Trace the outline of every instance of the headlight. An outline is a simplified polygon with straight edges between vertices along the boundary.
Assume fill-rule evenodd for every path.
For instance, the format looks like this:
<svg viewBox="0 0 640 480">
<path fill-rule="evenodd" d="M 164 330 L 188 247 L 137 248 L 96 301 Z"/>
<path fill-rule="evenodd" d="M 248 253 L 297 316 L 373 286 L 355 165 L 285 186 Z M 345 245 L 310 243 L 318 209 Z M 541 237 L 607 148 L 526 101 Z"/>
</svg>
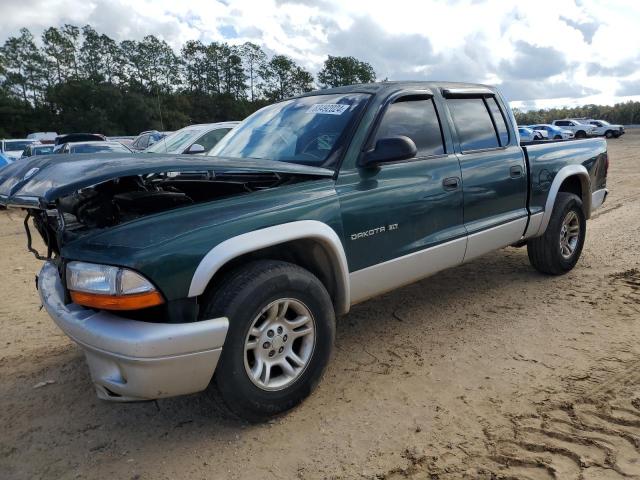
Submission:
<svg viewBox="0 0 640 480">
<path fill-rule="evenodd" d="M 139 274 L 129 269 L 111 266 L 73 261 L 67 264 L 66 273 L 67 287 L 70 292 L 71 298 L 74 303 L 95 308 L 111 310 L 134 310 L 162 304 L 164 299 L 151 282 Z"/>
</svg>

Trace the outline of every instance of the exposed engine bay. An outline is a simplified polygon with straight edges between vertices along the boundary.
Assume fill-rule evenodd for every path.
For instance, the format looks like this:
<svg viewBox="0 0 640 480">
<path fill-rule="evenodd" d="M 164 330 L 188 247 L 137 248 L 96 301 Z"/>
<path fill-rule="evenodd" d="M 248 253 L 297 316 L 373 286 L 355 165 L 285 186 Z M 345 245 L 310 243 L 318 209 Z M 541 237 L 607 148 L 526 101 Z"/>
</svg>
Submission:
<svg viewBox="0 0 640 480">
<path fill-rule="evenodd" d="M 60 198 L 48 210 L 29 209 L 24 223 L 27 234 L 28 248 L 38 259 L 47 259 L 59 254 L 62 245 L 92 231 L 107 228 L 145 216 L 173 209 L 232 196 L 264 190 L 313 178 L 306 175 L 274 173 L 228 173 L 217 175 L 211 171 L 206 172 L 171 172 L 141 176 L 122 177 L 79 190 L 68 196 Z M 30 219 L 47 246 L 46 256 L 36 251 L 32 246 L 30 227 Z"/>
</svg>

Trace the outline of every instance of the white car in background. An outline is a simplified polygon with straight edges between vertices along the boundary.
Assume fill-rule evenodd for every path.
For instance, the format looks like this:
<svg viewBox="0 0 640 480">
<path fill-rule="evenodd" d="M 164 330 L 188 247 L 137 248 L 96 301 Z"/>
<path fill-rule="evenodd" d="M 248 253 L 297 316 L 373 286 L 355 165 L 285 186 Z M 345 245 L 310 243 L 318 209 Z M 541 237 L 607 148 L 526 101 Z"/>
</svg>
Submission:
<svg viewBox="0 0 640 480">
<path fill-rule="evenodd" d="M 58 135 L 57 132 L 35 132 L 27 135 L 27 139 L 36 140 L 42 143 L 54 143 L 55 139 Z"/>
<path fill-rule="evenodd" d="M 11 161 L 14 161 L 20 158 L 25 148 L 32 144 L 38 141 L 34 139 L 2 139 L 0 142 L 0 152 Z"/>
<path fill-rule="evenodd" d="M 588 137 L 597 136 L 596 130 L 595 126 L 576 119 L 565 119 L 561 120 L 553 120 L 552 125 L 559 127 L 565 130 L 568 130 L 574 133 L 575 138 L 579 139 Z"/>
<path fill-rule="evenodd" d="M 607 138 L 617 138 L 624 134 L 625 130 L 623 125 L 615 124 L 611 124 L 604 120 L 598 120 L 588 119 L 583 121 L 595 126 L 596 128 L 597 135 L 605 136 Z"/>
<path fill-rule="evenodd" d="M 233 121 L 231 122 L 222 122 L 210 124 L 202 124 L 187 126 L 163 138 L 144 150 L 143 153 L 191 154 L 204 154 L 210 150 L 232 129 L 241 122 Z"/>
</svg>

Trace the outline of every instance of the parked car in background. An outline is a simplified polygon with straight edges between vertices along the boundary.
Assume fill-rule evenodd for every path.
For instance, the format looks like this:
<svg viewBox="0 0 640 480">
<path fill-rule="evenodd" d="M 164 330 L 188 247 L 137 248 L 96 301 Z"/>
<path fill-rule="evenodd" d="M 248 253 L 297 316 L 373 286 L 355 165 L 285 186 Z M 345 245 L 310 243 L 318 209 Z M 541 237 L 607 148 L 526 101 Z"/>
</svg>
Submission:
<svg viewBox="0 0 640 480">
<path fill-rule="evenodd" d="M 0 141 L 0 152 L 11 161 L 16 160 L 20 158 L 25 148 L 31 144 L 36 142 L 36 140 L 30 139 L 4 139 Z"/>
<path fill-rule="evenodd" d="M 40 142 L 45 144 L 54 143 L 56 138 L 59 135 L 55 132 L 35 132 L 27 135 L 28 139 L 36 140 Z"/>
<path fill-rule="evenodd" d="M 116 141 L 130 148 L 131 148 L 131 145 L 136 137 L 137 136 L 111 136 L 107 137 L 108 142 L 109 141 Z"/>
<path fill-rule="evenodd" d="M 544 130 L 540 130 L 530 126 L 527 127 L 530 128 L 534 131 L 534 134 L 537 140 L 546 140 L 549 138 L 548 133 Z"/>
<path fill-rule="evenodd" d="M 53 153 L 54 148 L 54 144 L 44 144 L 37 142 L 39 143 L 34 143 L 26 147 L 22 153 L 21 158 L 26 158 L 38 155 L 45 155 Z"/>
<path fill-rule="evenodd" d="M 549 139 L 559 140 L 562 139 L 569 139 L 574 138 L 574 134 L 572 131 L 568 130 L 552 125 L 548 124 L 538 124 L 534 125 L 530 125 L 527 127 L 537 130 L 546 132 Z"/>
<path fill-rule="evenodd" d="M 169 135 L 174 132 L 160 132 L 155 130 L 143 132 L 136 137 L 129 146 L 132 150 L 137 151 L 142 151 L 151 146 L 157 142 L 161 139 Z"/>
<path fill-rule="evenodd" d="M 132 153 L 132 150 L 119 142 L 115 141 L 97 141 L 95 142 L 85 142 L 67 143 L 61 146 L 61 148 L 55 153 L 60 154 L 72 154 L 95 153 Z"/>
<path fill-rule="evenodd" d="M 100 141 L 106 141 L 107 137 L 101 134 L 89 133 L 71 133 L 57 136 L 55 140 L 55 145 L 59 145 L 69 143 L 83 142 Z"/>
<path fill-rule="evenodd" d="M 561 120 L 555 120 L 551 123 L 553 125 L 572 132 L 577 139 L 590 137 L 597 136 L 596 127 L 587 123 L 583 123 L 576 119 L 565 119 Z"/>
<path fill-rule="evenodd" d="M 520 137 L 521 142 L 531 142 L 537 140 L 536 135 L 533 129 L 532 129 L 528 127 L 520 126 L 519 125 L 518 130 Z"/>
<path fill-rule="evenodd" d="M 146 153 L 191 154 L 204 154 L 210 150 L 232 129 L 241 122 L 233 121 L 231 122 L 223 122 L 208 124 L 191 125 L 175 132 L 163 138 L 143 151 Z"/>
<path fill-rule="evenodd" d="M 596 127 L 597 135 L 601 135 L 607 138 L 617 138 L 624 134 L 625 130 L 623 125 L 615 124 L 611 124 L 604 120 L 598 120 L 588 119 L 584 121 Z"/>
<path fill-rule="evenodd" d="M 55 140 L 55 144 L 54 153 L 57 153 L 64 144 L 72 143 L 85 142 L 94 142 L 98 141 L 102 142 L 108 140 L 105 136 L 100 134 L 84 133 L 72 133 L 58 136 Z"/>
</svg>

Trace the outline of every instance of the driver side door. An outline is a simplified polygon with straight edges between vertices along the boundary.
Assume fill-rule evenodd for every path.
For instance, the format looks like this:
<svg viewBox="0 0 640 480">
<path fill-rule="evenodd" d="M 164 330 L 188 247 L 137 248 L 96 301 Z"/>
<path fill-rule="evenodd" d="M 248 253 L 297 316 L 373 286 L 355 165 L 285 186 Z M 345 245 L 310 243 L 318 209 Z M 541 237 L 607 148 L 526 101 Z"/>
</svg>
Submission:
<svg viewBox="0 0 640 480">
<path fill-rule="evenodd" d="M 408 136 L 416 145 L 418 152 L 415 158 L 367 168 L 359 167 L 351 171 L 341 171 L 336 187 L 341 207 L 345 236 L 345 244 L 351 275 L 352 300 L 357 302 L 419 279 L 439 270 L 461 263 L 464 255 L 466 236 L 463 220 L 463 200 L 461 174 L 458 159 L 446 141 L 437 106 L 432 94 L 406 93 L 395 98 L 386 106 L 369 143 L 374 146 L 378 139 L 396 136 Z"/>
</svg>

